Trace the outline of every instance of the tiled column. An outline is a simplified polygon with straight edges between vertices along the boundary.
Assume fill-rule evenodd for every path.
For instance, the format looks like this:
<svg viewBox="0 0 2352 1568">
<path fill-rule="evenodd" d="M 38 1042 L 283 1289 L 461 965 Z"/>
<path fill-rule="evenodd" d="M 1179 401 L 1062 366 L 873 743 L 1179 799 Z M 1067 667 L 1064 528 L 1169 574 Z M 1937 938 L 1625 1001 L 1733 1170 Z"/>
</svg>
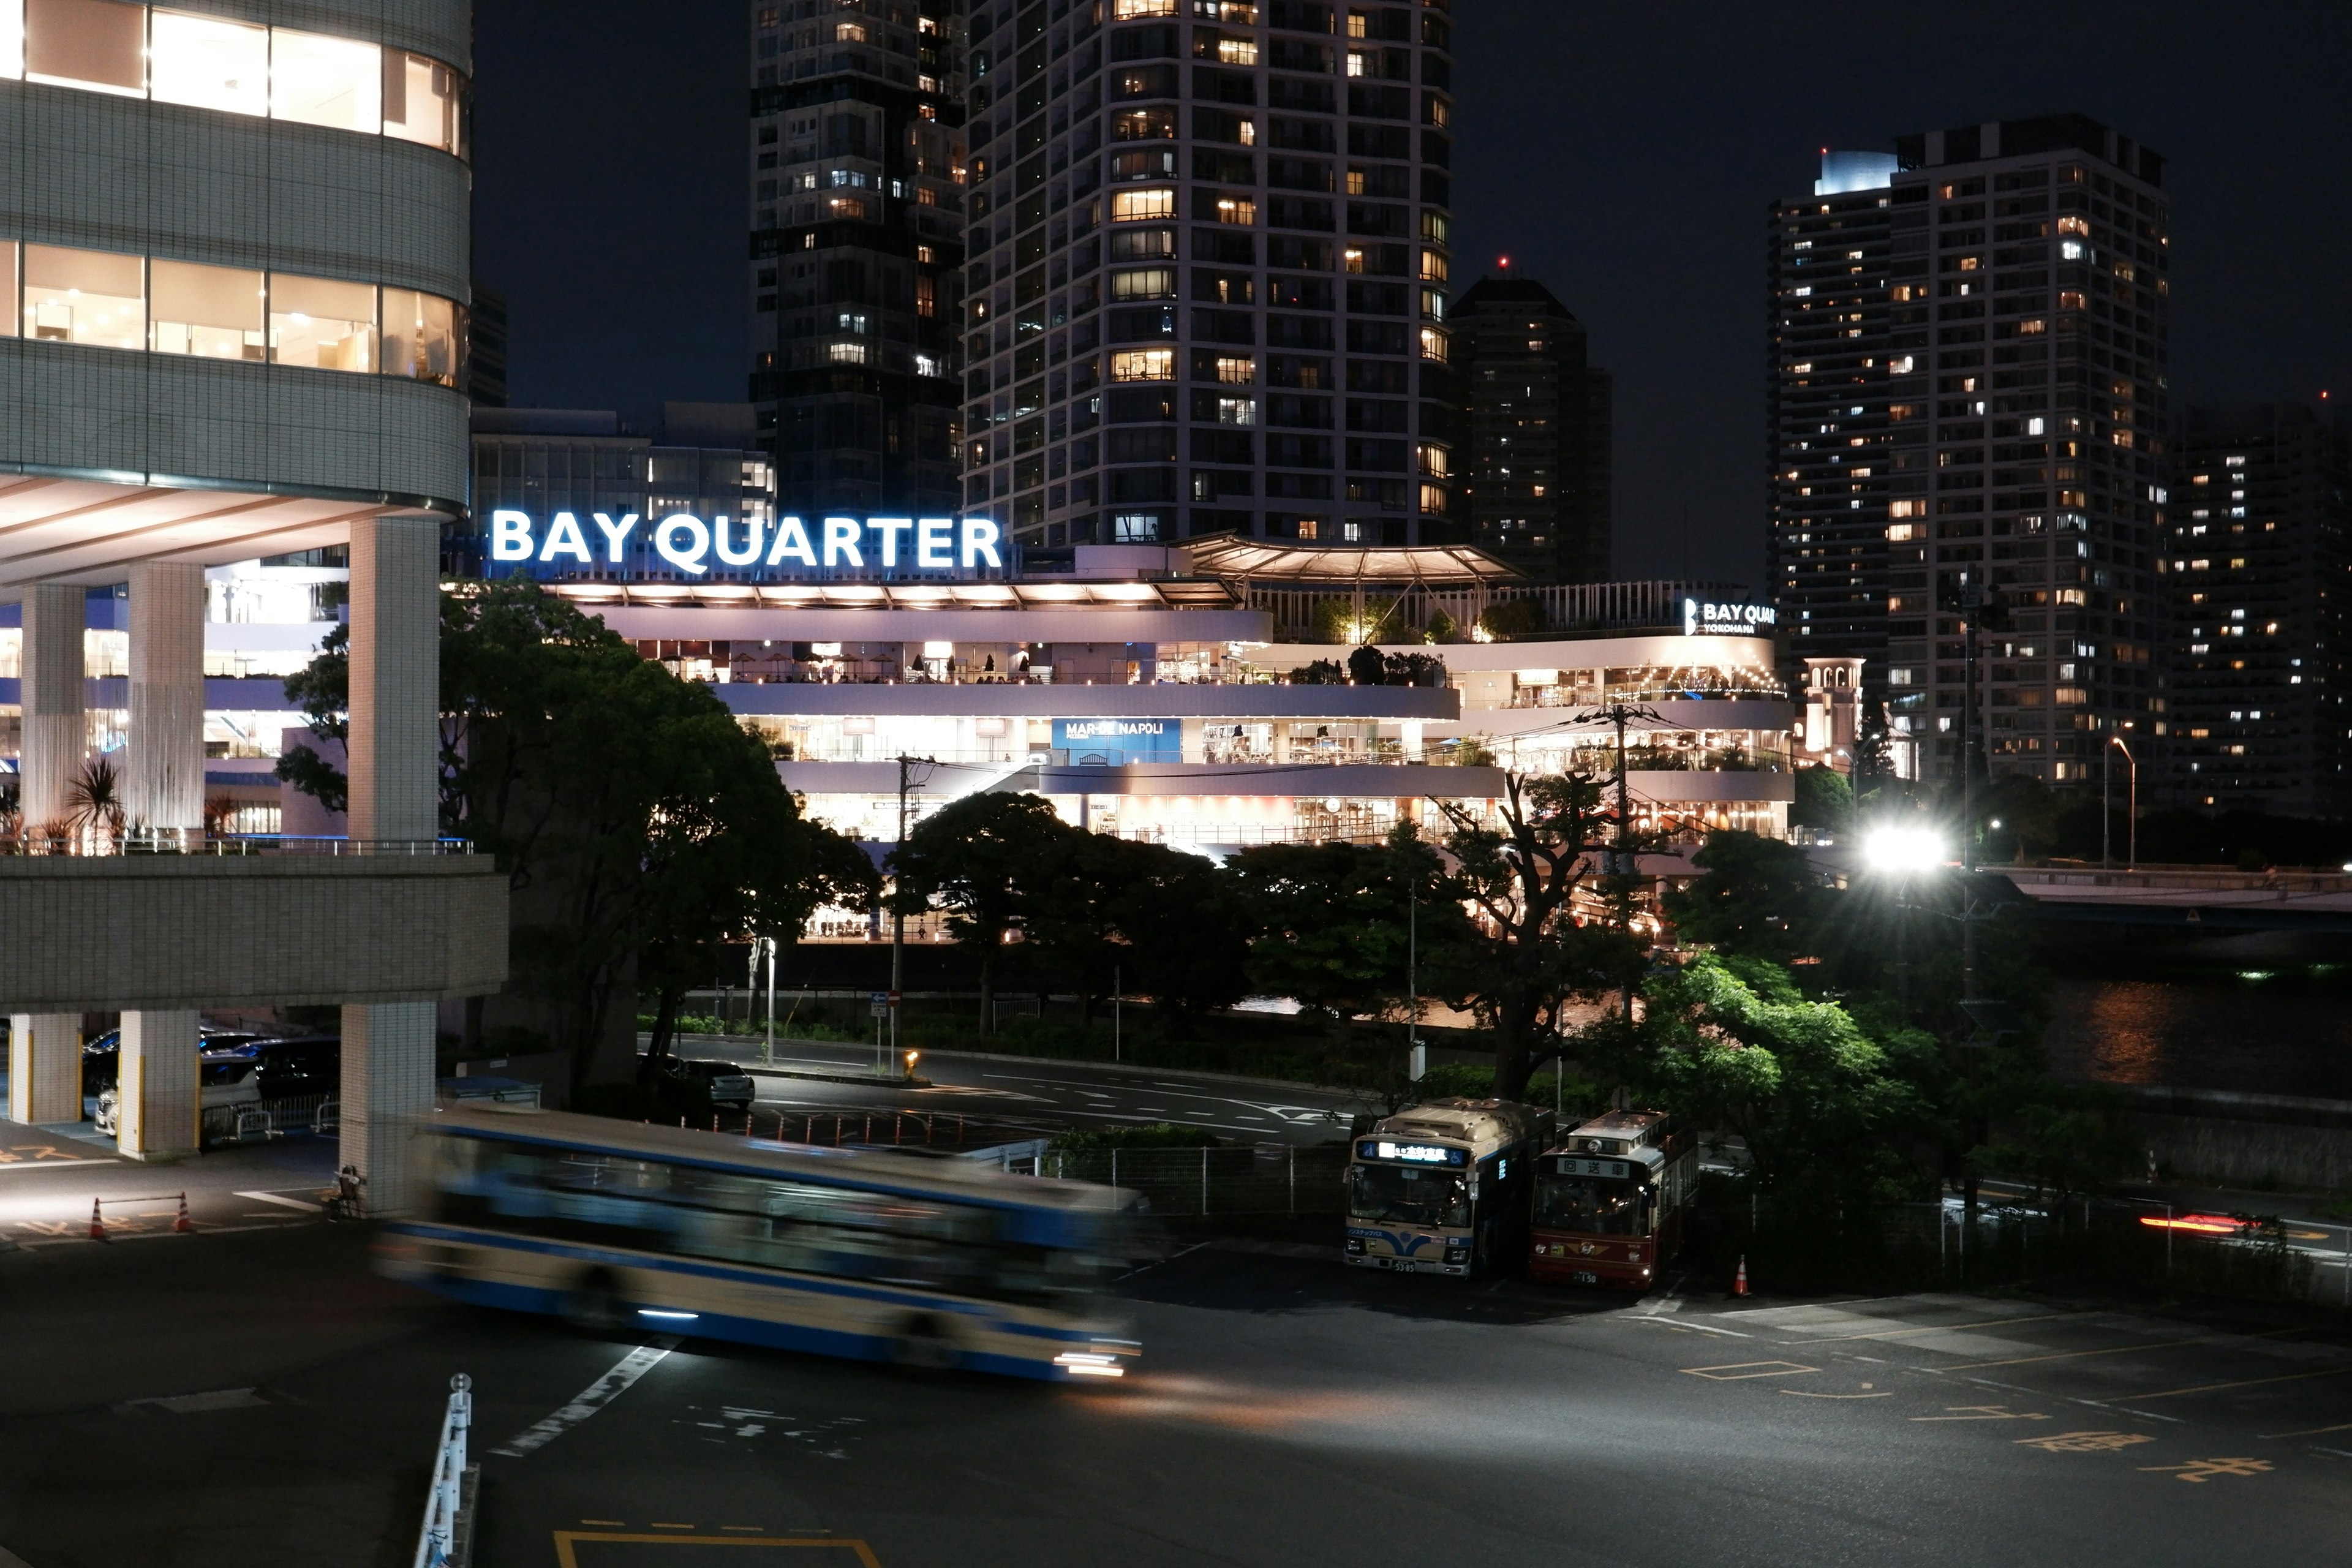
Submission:
<svg viewBox="0 0 2352 1568">
<path fill-rule="evenodd" d="M 20 701 L 22 719 L 19 803 L 27 833 L 66 817 L 68 784 L 86 754 L 84 660 L 85 589 L 78 585 L 40 584 L 26 589 L 23 603 Z M 82 1119 L 79 1015 L 17 1015 L 10 1022 L 9 1118 L 26 1123 L 74 1122 Z"/>
<path fill-rule="evenodd" d="M 131 827 L 167 840 L 176 834 L 195 837 L 203 827 L 204 756 L 203 747 L 205 585 L 200 565 L 143 563 L 130 569 L 129 734 L 126 755 L 125 805 Z M 194 1152 L 198 1146 L 198 1016 L 194 1011 L 124 1013 L 119 1057 L 117 1139 L 121 1152 L 135 1159 L 169 1159 Z"/>
<path fill-rule="evenodd" d="M 426 517 L 383 517 L 353 524 L 351 547 L 349 784 L 349 834 L 353 840 L 428 841 L 438 836 L 438 556 L 440 519 Z M 343 1006 L 341 1097 L 341 1161 L 365 1178 L 364 1200 L 371 1212 L 395 1213 L 415 1207 L 422 1198 L 421 1164 L 413 1124 L 431 1110 L 435 1090 L 436 1005 L 421 1003 Z"/>
</svg>

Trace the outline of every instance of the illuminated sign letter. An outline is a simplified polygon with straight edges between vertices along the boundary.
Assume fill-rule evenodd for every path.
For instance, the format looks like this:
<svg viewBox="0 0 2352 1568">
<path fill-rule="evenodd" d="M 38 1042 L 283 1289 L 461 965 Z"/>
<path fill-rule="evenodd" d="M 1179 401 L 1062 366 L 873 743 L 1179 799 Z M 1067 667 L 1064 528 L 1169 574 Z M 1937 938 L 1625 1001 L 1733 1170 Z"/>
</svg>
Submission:
<svg viewBox="0 0 2352 1568">
<path fill-rule="evenodd" d="M 1001 536 L 997 525 L 985 518 L 967 518 L 961 521 L 961 565 L 967 571 L 974 568 L 979 557 L 984 557 L 990 568 L 1002 570 L 1003 563 L 995 544 Z"/>
<path fill-rule="evenodd" d="M 608 561 L 616 564 L 622 562 L 624 543 L 640 521 L 639 515 L 633 512 L 627 513 L 616 523 L 604 512 L 593 512 L 591 517 L 607 541 Z"/>
<path fill-rule="evenodd" d="M 714 517 L 712 523 L 714 548 L 720 561 L 730 566 L 749 566 L 758 564 L 761 558 L 764 523 L 758 520 L 745 520 L 747 540 L 744 549 L 740 552 L 730 550 L 729 542 L 729 519 L 724 514 Z"/>
<path fill-rule="evenodd" d="M 764 564 L 771 568 L 782 565 L 787 559 L 795 560 L 812 568 L 817 566 L 817 559 L 802 520 L 796 516 L 788 515 L 779 520 L 774 542 Z"/>
<path fill-rule="evenodd" d="M 700 575 L 708 569 L 702 563 L 710 545 L 709 530 L 701 520 L 689 514 L 675 513 L 664 519 L 656 530 L 654 541 L 656 551 L 673 564 L 689 574 Z M 675 536 L 684 534 L 690 542 L 683 549 L 674 542 Z"/>
<path fill-rule="evenodd" d="M 880 563 L 886 569 L 898 565 L 898 535 L 913 531 L 914 520 L 906 518 L 872 518 L 867 521 L 866 527 L 880 537 Z"/>
<path fill-rule="evenodd" d="M 499 510 L 492 512 L 492 559 L 499 561 L 529 561 L 534 553 L 530 535 L 530 521 L 528 515 L 517 510 Z"/>
<path fill-rule="evenodd" d="M 559 552 L 572 556 L 583 564 L 592 563 L 593 559 L 575 517 L 572 512 L 563 511 L 554 514 L 539 554 L 541 563 L 551 563 Z"/>
<path fill-rule="evenodd" d="M 856 519 L 829 516 L 823 521 L 823 564 L 827 570 L 844 562 L 852 568 L 863 568 L 864 561 L 858 544 L 861 529 Z"/>
<path fill-rule="evenodd" d="M 917 566 L 925 569 L 950 569 L 953 568 L 952 542 L 953 519 L 928 518 L 920 520 L 917 529 Z"/>
</svg>

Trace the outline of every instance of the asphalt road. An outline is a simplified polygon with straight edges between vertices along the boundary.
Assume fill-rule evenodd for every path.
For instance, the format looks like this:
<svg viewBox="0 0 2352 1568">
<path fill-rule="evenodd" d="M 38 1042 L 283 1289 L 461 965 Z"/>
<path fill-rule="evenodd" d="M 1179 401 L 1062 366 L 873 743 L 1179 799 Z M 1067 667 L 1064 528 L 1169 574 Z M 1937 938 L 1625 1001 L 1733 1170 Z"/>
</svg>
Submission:
<svg viewBox="0 0 2352 1568">
<path fill-rule="evenodd" d="M 1365 1096 L 1310 1086 L 1099 1063 L 927 1053 L 918 1066 L 930 1087 L 905 1087 L 885 1080 L 845 1082 L 758 1071 L 760 1047 L 708 1037 L 688 1037 L 677 1047 L 678 1055 L 752 1064 L 759 1085 L 758 1127 L 764 1134 L 771 1112 L 793 1117 L 856 1110 L 900 1110 L 1057 1125 L 1106 1126 L 1167 1121 L 1195 1125 L 1234 1139 L 1310 1145 L 1344 1136 L 1351 1115 L 1379 1107 Z M 877 1055 L 873 1047 L 789 1039 L 776 1045 L 772 1066 L 793 1074 L 870 1075 Z"/>
<path fill-rule="evenodd" d="M 2352 1555 L 2352 1348 L 2340 1321 L 2251 1313 L 2226 1321 L 2061 1302 L 1927 1297 L 1843 1301 L 1597 1297 L 1505 1282 L 1361 1276 L 1313 1241 L 1211 1243 L 1141 1270 L 1121 1284 L 1146 1359 L 1125 1384 L 1072 1389 L 898 1371 L 692 1342 L 610 1342 L 410 1294 L 366 1271 L 362 1230 L 299 1222 L 288 1228 L 26 1250 L 0 1257 L 11 1370 L 0 1390 L 0 1543 L 35 1568 L 406 1563 L 449 1373 L 474 1377 L 483 1480 L 480 1568 L 689 1568 L 726 1542 L 725 1563 L 1056 1568 L 1101 1565 L 1666 1564 L 2339 1564 Z M 497 1454 L 630 1359 L 641 1375 L 519 1457 Z"/>
</svg>

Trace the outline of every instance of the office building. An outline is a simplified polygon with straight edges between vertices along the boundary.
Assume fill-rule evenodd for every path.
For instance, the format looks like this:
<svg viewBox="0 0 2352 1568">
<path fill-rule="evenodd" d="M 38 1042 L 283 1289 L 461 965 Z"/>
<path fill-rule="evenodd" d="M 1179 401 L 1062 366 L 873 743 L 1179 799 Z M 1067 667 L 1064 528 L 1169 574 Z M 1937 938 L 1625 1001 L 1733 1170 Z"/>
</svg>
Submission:
<svg viewBox="0 0 2352 1568">
<path fill-rule="evenodd" d="M 918 514 L 955 510 L 959 394 L 953 378 L 965 184 L 960 0 L 755 0 L 749 11 L 752 76 L 748 138 L 752 319 L 750 393 L 785 510 L 808 515 L 843 508 Z"/>
<path fill-rule="evenodd" d="M 1584 326 L 1541 284 L 1527 279 L 1483 278 L 1462 293 L 1451 311 L 1458 367 L 1467 396 L 1467 456 L 1462 492 L 1471 542 L 1539 580 L 1566 584 L 1608 580 L 1612 553 L 1612 388 L 1610 373 L 1590 364 Z"/>
<path fill-rule="evenodd" d="M 2166 583 L 2169 611 L 2167 668 L 2169 731 L 2165 758 L 2172 799 L 2197 807 L 2256 809 L 2297 816 L 2342 817 L 2352 804 L 2352 419 L 2340 405 L 2285 403 L 2189 410 L 2173 459 Z"/>
<path fill-rule="evenodd" d="M 2168 368 L 2168 205 L 2160 155 L 2086 117 L 2070 115 L 1969 126 L 1899 138 L 1892 160 L 1831 155 L 1817 196 L 1775 205 L 1773 570 L 1791 658 L 1823 650 L 1884 667 L 1894 728 L 1912 739 L 1928 777 L 1956 771 L 1968 681 L 1958 611 L 1964 593 L 1990 590 L 1998 607 L 1985 616 L 1971 732 L 1980 764 L 2065 785 L 2095 780 L 2107 737 L 2147 735 L 2162 710 L 2153 658 Z M 1883 558 L 1868 536 L 1883 503 Z"/>
<path fill-rule="evenodd" d="M 341 1005 L 341 1160 L 363 1174 L 369 1206 L 400 1209 L 415 1195 L 411 1122 L 434 1096 L 435 1000 L 494 990 L 504 974 L 505 879 L 483 857 L 439 853 L 436 543 L 444 520 L 465 513 L 467 407 L 460 359 L 469 256 L 466 114 L 472 27 L 465 0 L 352 0 L 297 11 L 256 0 L 220 0 L 199 14 L 137 5 L 42 0 L 10 11 L 0 33 L 0 108 L 10 145 L 0 282 L 0 598 L 15 602 L 20 817 L 6 826 L 18 853 L 0 858 L 0 1005 L 11 1014 L 8 1116 L 18 1123 L 78 1123 L 83 1113 L 80 1014 L 122 1013 L 119 1147 L 141 1159 L 190 1152 L 198 1123 L 197 1009 L 297 1003 Z M 89 590 L 121 585 L 121 707 L 106 714 L 129 840 L 161 850 L 199 844 L 207 829 L 207 641 L 208 568 L 348 549 L 350 854 L 117 855 L 111 826 L 73 808 L 92 773 Z"/>
<path fill-rule="evenodd" d="M 1450 526 L 1455 459 L 1448 411 L 1457 398 L 1444 316 L 1449 289 L 1450 22 L 1445 6 L 1271 0 L 1107 0 L 1096 5 L 976 5 L 971 20 L 972 190 L 966 294 L 964 508 L 1001 517 L 1024 543 L 1149 542 L 1226 531 L 1312 546 L 1435 542 Z"/>
</svg>

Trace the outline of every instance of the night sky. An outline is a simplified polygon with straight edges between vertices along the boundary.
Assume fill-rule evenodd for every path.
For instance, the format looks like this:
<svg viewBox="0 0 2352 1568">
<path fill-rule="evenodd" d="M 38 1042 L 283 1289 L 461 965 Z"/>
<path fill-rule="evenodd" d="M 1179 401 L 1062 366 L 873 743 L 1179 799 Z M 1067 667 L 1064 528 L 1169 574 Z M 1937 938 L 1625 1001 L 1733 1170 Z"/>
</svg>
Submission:
<svg viewBox="0 0 2352 1568">
<path fill-rule="evenodd" d="M 1617 575 L 1761 579 L 1766 204 L 1809 189 L 1819 147 L 1887 149 L 1899 132 L 2074 110 L 2116 126 L 2166 155 L 2173 210 L 2174 404 L 2352 395 L 2352 6 L 2336 0 L 2237 5 L 1988 0 L 1961 5 L 1675 4 L 1669 0 L 1456 0 L 1455 285 L 1507 254 L 1513 272 L 1545 281 L 1590 328 L 1596 359 L 1617 374 Z M 484 0 L 478 9 L 476 278 L 511 297 L 514 403 L 614 408 L 645 425 L 665 398 L 740 400 L 746 374 L 745 7 L 712 0 L 655 6 L 643 0 Z"/>
</svg>

